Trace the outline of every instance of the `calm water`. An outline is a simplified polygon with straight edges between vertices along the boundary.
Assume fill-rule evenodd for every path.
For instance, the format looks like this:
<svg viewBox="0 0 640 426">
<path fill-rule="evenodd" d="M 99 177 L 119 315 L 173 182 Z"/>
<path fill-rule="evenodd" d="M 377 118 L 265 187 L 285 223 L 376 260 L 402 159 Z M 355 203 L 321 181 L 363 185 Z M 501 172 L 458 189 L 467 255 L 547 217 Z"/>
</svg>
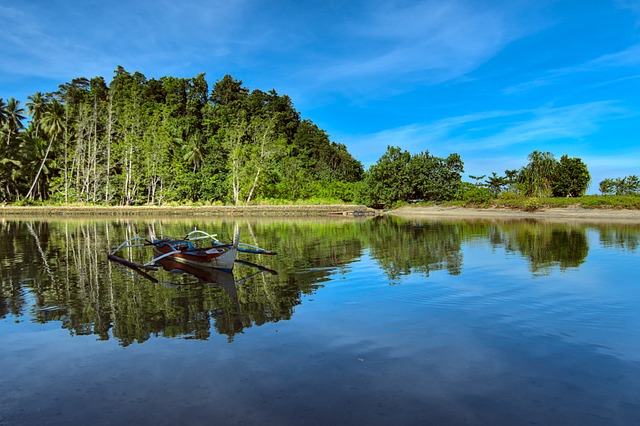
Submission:
<svg viewBox="0 0 640 426">
<path fill-rule="evenodd" d="M 521 425 L 640 425 L 640 225 L 590 225 L 520 221 L 406 221 L 394 219 L 332 220 L 230 220 L 197 218 L 193 219 L 2 220 L 0 250 L 0 425 L 214 424 Z M 196 226 L 229 240 L 237 222 L 245 242 L 278 251 L 278 256 L 242 256 L 264 268 L 238 265 L 233 273 L 198 277 L 161 270 L 145 276 L 106 260 L 108 249 L 134 234 L 184 235 Z M 130 254 L 134 260 L 150 259 L 151 252 L 142 250 Z"/>
</svg>

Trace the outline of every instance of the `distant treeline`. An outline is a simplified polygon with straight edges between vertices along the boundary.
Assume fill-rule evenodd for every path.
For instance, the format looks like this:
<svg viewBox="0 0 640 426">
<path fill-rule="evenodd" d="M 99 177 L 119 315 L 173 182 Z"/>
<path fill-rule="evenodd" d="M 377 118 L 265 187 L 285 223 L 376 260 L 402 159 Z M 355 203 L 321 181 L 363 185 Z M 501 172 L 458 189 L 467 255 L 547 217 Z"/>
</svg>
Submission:
<svg viewBox="0 0 640 426">
<path fill-rule="evenodd" d="M 203 73 L 193 78 L 164 77 L 150 80 L 138 72 L 131 74 L 119 66 L 109 86 L 102 77 L 78 78 L 59 86 L 58 92 L 32 94 L 23 108 L 17 99 L 0 100 L 0 200 L 7 202 L 89 203 L 111 205 L 194 203 L 244 204 L 255 202 L 283 202 L 313 199 L 331 201 L 355 202 L 377 207 L 388 207 L 397 202 L 414 200 L 443 201 L 453 200 L 482 201 L 506 192 L 532 196 L 579 196 L 585 194 L 591 176 L 581 159 L 564 156 L 558 161 L 551 153 L 535 151 L 529 155 L 529 163 L 519 170 L 506 170 L 504 175 L 470 176 L 477 184 L 462 182 L 464 163 L 457 153 L 441 159 L 428 153 L 413 154 L 390 145 L 384 155 L 367 172 L 342 144 L 332 142 L 327 134 L 310 120 L 301 118 L 288 95 L 249 89 L 228 74 L 210 88 Z M 638 193 L 640 187 L 636 175 L 621 179 L 608 179 L 599 184 L 602 194 Z"/>
</svg>

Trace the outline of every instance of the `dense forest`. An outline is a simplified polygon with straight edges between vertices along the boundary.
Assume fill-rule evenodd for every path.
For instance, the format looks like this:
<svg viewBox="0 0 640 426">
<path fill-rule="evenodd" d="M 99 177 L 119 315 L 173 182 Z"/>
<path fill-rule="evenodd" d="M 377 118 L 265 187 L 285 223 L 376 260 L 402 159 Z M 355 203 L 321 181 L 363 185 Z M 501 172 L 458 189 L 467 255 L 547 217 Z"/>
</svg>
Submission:
<svg viewBox="0 0 640 426">
<path fill-rule="evenodd" d="M 61 85 L 56 92 L 31 94 L 23 107 L 18 100 L 0 98 L 0 201 L 18 204 L 43 203 L 79 203 L 109 205 L 167 205 L 183 203 L 238 204 L 284 202 L 307 200 L 322 202 L 355 202 L 375 207 L 389 207 L 399 202 L 421 200 L 438 202 L 456 200 L 481 204 L 504 194 L 531 197 L 575 197 L 584 195 L 591 181 L 587 166 L 579 159 L 564 155 L 558 161 L 551 152 L 534 151 L 528 156 L 529 163 L 521 168 L 483 176 L 470 176 L 476 183 L 463 182 L 464 163 L 456 152 L 442 159 L 425 152 L 413 154 L 391 145 L 377 162 L 365 171 L 362 164 L 349 153 L 345 145 L 331 141 L 327 133 L 308 119 L 303 119 L 290 98 L 275 91 L 250 90 L 229 74 L 217 81 L 210 90 L 204 74 L 191 78 L 164 77 L 150 80 L 138 71 L 132 74 L 118 66 L 109 85 L 103 77 L 76 79 Z M 640 181 L 636 175 L 623 178 L 606 179 L 598 185 L 602 194 L 628 195 L 640 193 Z"/>
<path fill-rule="evenodd" d="M 102 77 L 76 79 L 60 86 L 56 93 L 30 95 L 25 109 L 13 98 L 0 104 L 2 130 L 1 198 L 10 201 L 25 199 L 128 205 L 192 201 L 202 200 L 235 204 L 270 198 L 290 200 L 314 197 L 351 199 L 354 185 L 363 178 L 363 165 L 351 156 L 344 145 L 331 142 L 326 133 L 309 120 L 302 120 L 288 96 L 282 96 L 273 91 L 249 90 L 229 75 L 216 82 L 211 92 L 203 74 L 190 78 L 164 77 L 160 79 L 148 79 L 139 72 L 131 74 L 119 66 L 109 86 Z M 25 127 L 27 112 L 31 119 Z"/>
</svg>

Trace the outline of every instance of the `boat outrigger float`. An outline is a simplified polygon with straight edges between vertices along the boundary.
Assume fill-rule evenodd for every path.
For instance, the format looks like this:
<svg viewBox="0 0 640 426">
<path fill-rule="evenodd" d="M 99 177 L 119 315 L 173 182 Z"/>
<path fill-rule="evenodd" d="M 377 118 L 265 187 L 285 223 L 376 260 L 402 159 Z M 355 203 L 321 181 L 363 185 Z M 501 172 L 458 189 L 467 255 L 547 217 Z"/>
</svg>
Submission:
<svg viewBox="0 0 640 426">
<path fill-rule="evenodd" d="M 127 240 L 120 245 L 114 248 L 112 252 L 107 255 L 109 259 L 131 267 L 149 270 L 158 270 L 158 261 L 169 258 L 180 263 L 194 266 L 214 268 L 229 271 L 233 269 L 236 258 L 238 252 L 257 254 L 275 255 L 275 252 L 239 242 L 240 232 L 238 231 L 234 241 L 229 245 L 216 240 L 216 236 L 200 230 L 195 229 L 182 238 L 176 238 L 148 239 L 137 235 Z M 117 252 L 123 249 L 144 246 L 153 246 L 155 257 L 144 264 L 131 261 L 117 255 Z M 199 246 L 194 243 L 200 240 L 208 241 L 205 246 Z"/>
</svg>

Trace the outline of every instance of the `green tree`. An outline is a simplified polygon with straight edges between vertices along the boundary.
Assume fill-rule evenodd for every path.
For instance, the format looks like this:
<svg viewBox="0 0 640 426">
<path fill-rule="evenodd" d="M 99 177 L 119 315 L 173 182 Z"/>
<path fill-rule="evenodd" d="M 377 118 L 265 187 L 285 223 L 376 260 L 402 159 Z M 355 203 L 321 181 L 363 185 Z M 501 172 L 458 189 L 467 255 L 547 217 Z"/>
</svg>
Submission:
<svg viewBox="0 0 640 426">
<path fill-rule="evenodd" d="M 183 146 L 186 152 L 182 158 L 193 166 L 193 174 L 201 167 L 204 160 L 205 156 L 202 139 L 202 135 L 198 133 L 192 135 L 189 141 L 185 144 Z"/>
<path fill-rule="evenodd" d="M 610 195 L 614 193 L 615 193 L 615 183 L 613 179 L 607 178 L 605 179 L 599 183 L 599 189 L 602 195 Z"/>
<path fill-rule="evenodd" d="M 528 165 L 522 168 L 518 176 L 518 182 L 521 186 L 522 193 L 527 196 L 536 196 L 538 197 L 551 195 L 551 189 L 557 162 L 551 152 L 542 152 L 535 150 L 528 157 L 529 161 Z"/>
<path fill-rule="evenodd" d="M 464 164 L 458 154 L 451 154 L 445 159 L 430 155 L 427 151 L 412 156 L 410 169 L 411 177 L 412 198 L 439 202 L 444 201 L 453 200 L 460 189 L 462 173 L 464 170 Z"/>
<path fill-rule="evenodd" d="M 80 77 L 59 85 L 57 92 L 31 95 L 26 105 L 31 119 L 27 131 L 22 127 L 23 111 L 16 100 L 0 100 L 1 186 L 4 198 L 13 199 L 24 193 L 31 197 L 124 204 L 206 199 L 220 201 L 245 202 L 262 198 L 334 197 L 351 200 L 364 175 L 363 165 L 352 156 L 344 145 L 330 140 L 328 135 L 309 120 L 301 120 L 290 98 L 275 91 L 250 90 L 227 74 L 209 90 L 204 73 L 192 78 L 163 77 L 159 79 L 148 79 L 140 72 L 130 73 L 119 65 L 108 87 L 102 77 L 88 78 Z M 61 106 L 58 121 L 62 129 L 45 126 L 46 116 L 53 100 Z"/>
<path fill-rule="evenodd" d="M 65 111 L 63 105 L 54 99 L 51 103 L 46 106 L 42 115 L 42 125 L 45 131 L 49 136 L 49 143 L 46 150 L 32 184 L 26 196 L 28 198 L 31 196 L 33 191 L 36 186 L 40 173 L 41 173 L 51 148 L 54 142 L 65 131 Z"/>
<path fill-rule="evenodd" d="M 367 205 L 389 207 L 399 201 L 408 201 L 414 199 L 422 199 L 432 201 L 442 201 L 454 199 L 460 188 L 463 169 L 463 162 L 458 154 L 452 154 L 445 159 L 432 156 L 427 152 L 412 155 L 407 151 L 403 151 L 398 147 L 388 146 L 385 153 L 366 173 L 360 200 Z"/>
<path fill-rule="evenodd" d="M 625 185 L 625 189 L 627 194 L 638 194 L 640 191 L 640 178 L 636 175 L 631 175 L 627 177 L 626 176 Z"/>
<path fill-rule="evenodd" d="M 413 194 L 412 176 L 410 167 L 411 159 L 411 154 L 407 151 L 403 151 L 398 147 L 388 146 L 386 151 L 375 164 L 370 167 L 365 178 L 363 200 L 368 205 L 378 207 L 390 207 L 396 202 L 409 200 Z"/>
<path fill-rule="evenodd" d="M 554 197 L 578 197 L 584 195 L 589 185 L 591 179 L 590 174 L 585 163 L 580 158 L 571 158 L 564 154 L 556 166 L 552 183 L 552 192 Z"/>
<path fill-rule="evenodd" d="M 487 178 L 485 182 L 486 187 L 490 190 L 491 194 L 495 197 L 499 195 L 503 190 L 503 188 L 509 184 L 508 178 L 504 176 L 499 176 L 496 172 L 492 172 L 492 175 Z"/>
<path fill-rule="evenodd" d="M 24 105 L 26 105 L 28 109 L 28 113 L 31 117 L 34 126 L 35 132 L 35 136 L 37 139 L 40 127 L 40 122 L 47 103 L 45 96 L 41 92 L 37 92 L 34 94 L 28 96 L 28 102 Z"/>
<path fill-rule="evenodd" d="M 3 126 L 6 132 L 6 145 L 8 146 L 17 132 L 24 128 L 22 121 L 27 117 L 24 116 L 25 110 L 20 107 L 20 102 L 14 98 L 10 98 L 4 109 L 4 114 L 0 113 L 0 115 L 4 115 L 3 122 L 4 120 Z"/>
<path fill-rule="evenodd" d="M 222 135 L 222 145 L 228 154 L 229 170 L 229 178 L 231 182 L 232 196 L 234 206 L 239 203 L 241 195 L 241 191 L 244 185 L 245 175 L 246 170 L 244 165 L 247 161 L 246 154 L 244 147 L 248 131 L 248 124 L 244 114 L 240 114 L 235 119 L 234 126 L 227 126 L 220 132 Z"/>
<path fill-rule="evenodd" d="M 260 182 L 260 177 L 264 170 L 268 170 L 274 167 L 273 159 L 284 144 L 283 139 L 276 134 L 275 125 L 273 117 L 269 118 L 263 118 L 258 116 L 254 116 L 249 125 L 249 136 L 251 140 L 250 144 L 251 148 L 246 148 L 251 150 L 250 154 L 252 174 L 253 176 L 246 199 L 246 203 L 250 202 Z"/>
<path fill-rule="evenodd" d="M 226 106 L 243 102 L 250 91 L 247 88 L 242 86 L 242 80 L 235 80 L 231 75 L 227 74 L 220 81 L 216 82 L 211 94 L 211 100 L 215 105 Z"/>
<path fill-rule="evenodd" d="M 640 190 L 640 180 L 637 175 L 632 175 L 622 178 L 618 178 L 614 180 L 615 186 L 615 195 L 630 195 L 637 194 Z"/>
<path fill-rule="evenodd" d="M 634 195 L 640 193 L 640 178 L 636 174 L 622 178 L 617 178 L 613 179 L 609 178 L 605 179 L 599 183 L 599 189 L 602 195 Z"/>
<path fill-rule="evenodd" d="M 0 130 L 2 130 L 6 122 L 7 118 L 7 105 L 4 101 L 3 98 L 0 98 Z"/>
<path fill-rule="evenodd" d="M 23 168 L 22 157 L 23 151 L 21 147 L 22 143 L 19 132 L 24 128 L 22 121 L 25 118 L 24 111 L 20 106 L 20 102 L 11 97 L 6 104 L 0 97 L 0 139 L 2 139 L 0 153 L 0 181 L 2 189 L 2 197 L 5 199 L 18 198 L 20 195 L 20 185 L 21 181 L 24 177 L 25 171 Z"/>
<path fill-rule="evenodd" d="M 507 191 L 513 192 L 517 192 L 518 179 L 520 171 L 516 169 L 513 169 L 509 170 L 505 170 L 505 182 L 507 189 Z"/>
<path fill-rule="evenodd" d="M 475 180 L 475 184 L 476 186 L 480 186 L 483 185 L 479 182 L 487 176 L 485 175 L 469 175 L 469 178 Z"/>
</svg>

